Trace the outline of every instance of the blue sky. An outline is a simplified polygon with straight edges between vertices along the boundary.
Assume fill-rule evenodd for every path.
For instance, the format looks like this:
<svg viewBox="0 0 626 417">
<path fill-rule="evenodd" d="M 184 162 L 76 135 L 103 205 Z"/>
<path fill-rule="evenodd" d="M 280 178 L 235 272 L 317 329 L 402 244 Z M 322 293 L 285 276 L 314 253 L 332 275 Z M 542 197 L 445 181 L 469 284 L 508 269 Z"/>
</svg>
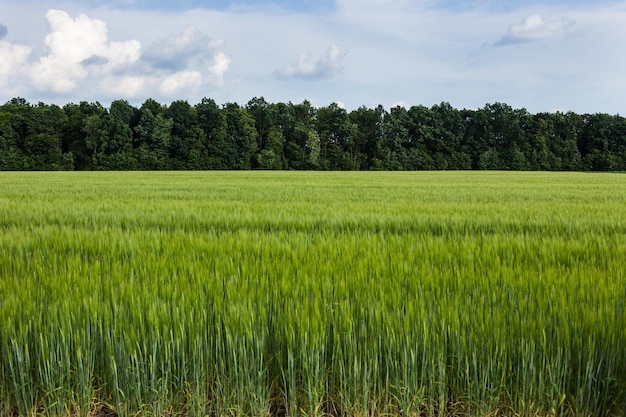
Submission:
<svg viewBox="0 0 626 417">
<path fill-rule="evenodd" d="M 176 11 L 198 9 L 227 10 L 251 8 L 258 9 L 265 9 L 269 7 L 277 8 L 299 12 L 311 13 L 326 12 L 332 10 L 336 3 L 332 0 L 298 0 L 294 1 L 286 0 L 239 0 L 235 1 L 221 0 L 179 0 L 175 1 L 169 0 L 119 0 L 115 1 L 97 0 L 89 0 L 82 2 L 93 6 L 105 6 L 118 8 L 152 10 L 157 9 Z"/>
<path fill-rule="evenodd" d="M 0 0 L 0 103 L 18 96 L 33 102 L 57 103 L 98 101 L 107 106 L 114 99 L 125 99 L 138 106 L 149 97 L 166 104 L 181 98 L 195 104 L 206 95 L 219 103 L 234 102 L 244 104 L 252 98 L 262 96 L 272 102 L 300 102 L 306 99 L 320 107 L 336 102 L 350 110 L 360 106 L 431 105 L 446 101 L 458 108 L 480 108 L 487 103 L 502 102 L 534 112 L 555 111 L 626 113 L 626 55 L 621 51 L 626 43 L 626 0 L 495 1 L 491 0 L 248 0 L 232 1 L 101 0 Z"/>
</svg>

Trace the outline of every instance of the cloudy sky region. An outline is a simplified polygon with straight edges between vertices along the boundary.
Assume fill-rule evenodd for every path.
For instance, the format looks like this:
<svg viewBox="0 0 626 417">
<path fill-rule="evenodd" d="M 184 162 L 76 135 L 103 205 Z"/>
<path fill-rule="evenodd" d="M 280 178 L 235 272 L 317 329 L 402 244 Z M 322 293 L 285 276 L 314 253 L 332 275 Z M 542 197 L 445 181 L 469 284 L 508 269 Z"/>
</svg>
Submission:
<svg viewBox="0 0 626 417">
<path fill-rule="evenodd" d="M 351 110 L 360 106 L 431 105 L 445 101 L 457 108 L 479 108 L 488 103 L 501 102 L 533 112 L 556 111 L 626 113 L 626 0 L 238 0 L 0 0 L 0 103 L 15 97 L 58 104 L 96 100 L 106 106 L 114 99 L 125 99 L 137 106 L 150 97 L 166 104 L 181 98 L 195 104 L 203 97 L 213 97 L 218 103 L 235 102 L 244 104 L 253 97 L 262 97 L 271 102 L 300 102 L 306 98 L 318 107 L 336 102 Z"/>
</svg>

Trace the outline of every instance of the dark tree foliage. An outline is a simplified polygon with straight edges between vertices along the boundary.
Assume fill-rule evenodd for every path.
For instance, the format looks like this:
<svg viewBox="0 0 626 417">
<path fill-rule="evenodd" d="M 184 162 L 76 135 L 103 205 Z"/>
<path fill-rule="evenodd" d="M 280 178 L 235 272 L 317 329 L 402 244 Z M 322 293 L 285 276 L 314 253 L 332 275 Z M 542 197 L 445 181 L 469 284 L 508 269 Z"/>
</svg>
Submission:
<svg viewBox="0 0 626 417">
<path fill-rule="evenodd" d="M 262 97 L 254 97 L 244 107 L 232 102 L 219 106 L 209 97 L 194 105 L 180 99 L 167 106 L 149 98 L 138 109 L 124 100 L 114 100 L 108 109 L 97 103 L 68 104 L 63 107 L 41 103 L 34 105 L 22 98 L 15 98 L 0 106 L 0 170 L 199 170 L 222 169 L 359 170 L 455 170 L 463 169 L 626 171 L 626 119 L 618 115 L 601 114 L 549 113 L 531 114 L 524 109 L 515 109 L 504 103 L 487 104 L 481 109 L 459 111 L 446 102 L 432 106 L 395 107 L 387 111 L 381 106 L 372 109 L 363 106 L 349 112 L 334 103 L 315 109 L 308 100 L 301 103 L 269 103 Z"/>
</svg>

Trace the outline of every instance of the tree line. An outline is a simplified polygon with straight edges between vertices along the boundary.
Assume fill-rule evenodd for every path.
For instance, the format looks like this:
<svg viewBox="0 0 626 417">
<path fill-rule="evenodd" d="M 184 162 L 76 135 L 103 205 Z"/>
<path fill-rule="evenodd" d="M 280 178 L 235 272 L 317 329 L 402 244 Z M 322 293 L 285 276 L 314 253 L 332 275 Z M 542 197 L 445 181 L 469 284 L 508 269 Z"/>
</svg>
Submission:
<svg viewBox="0 0 626 417">
<path fill-rule="evenodd" d="M 338 170 L 455 170 L 460 169 L 618 171 L 626 171 L 626 119 L 618 115 L 562 113 L 532 113 L 501 103 L 488 104 L 479 109 L 455 109 L 448 102 L 432 106 L 394 107 L 388 111 L 381 106 L 370 108 L 364 106 L 349 112 L 336 104 L 317 108 L 307 101 L 300 103 L 270 103 L 256 96 L 243 106 L 233 103 L 218 105 L 213 99 L 204 98 L 194 106 L 183 100 L 174 101 L 168 106 L 149 98 L 138 108 L 123 100 L 114 100 L 108 109 L 97 102 L 72 103 L 62 106 L 40 103 L 34 106 L 22 98 L 15 98 L 0 106 L 0 170 L 209 170 L 213 169 Z"/>
</svg>

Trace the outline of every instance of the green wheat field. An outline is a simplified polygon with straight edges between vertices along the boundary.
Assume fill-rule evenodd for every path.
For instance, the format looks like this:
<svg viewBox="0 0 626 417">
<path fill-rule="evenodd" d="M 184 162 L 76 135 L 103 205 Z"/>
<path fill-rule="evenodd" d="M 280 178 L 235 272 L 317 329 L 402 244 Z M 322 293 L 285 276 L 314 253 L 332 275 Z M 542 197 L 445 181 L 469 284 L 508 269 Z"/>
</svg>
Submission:
<svg viewBox="0 0 626 417">
<path fill-rule="evenodd" d="M 322 416 L 622 416 L 626 414 L 626 177 L 622 174 L 467 172 L 376 173 L 260 172 L 96 172 L 0 173 L 0 416 Z"/>
</svg>

